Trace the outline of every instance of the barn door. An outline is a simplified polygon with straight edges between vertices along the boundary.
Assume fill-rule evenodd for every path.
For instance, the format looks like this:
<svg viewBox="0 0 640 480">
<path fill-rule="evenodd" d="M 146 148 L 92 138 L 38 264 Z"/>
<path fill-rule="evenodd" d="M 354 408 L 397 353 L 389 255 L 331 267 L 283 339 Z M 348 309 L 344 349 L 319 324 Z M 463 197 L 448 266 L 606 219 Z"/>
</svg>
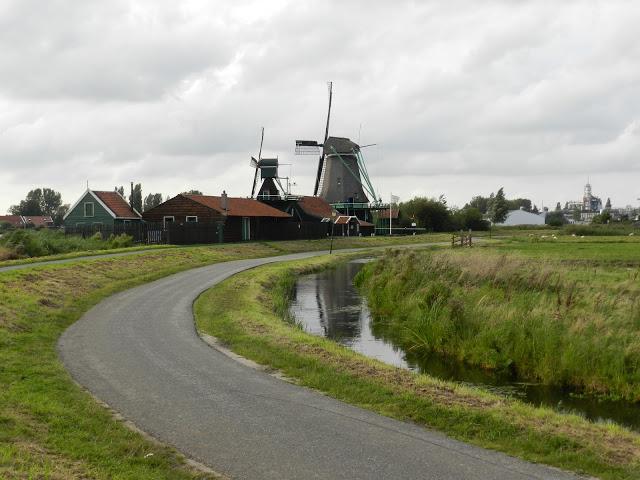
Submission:
<svg viewBox="0 0 640 480">
<path fill-rule="evenodd" d="M 250 227 L 250 218 L 248 217 L 243 217 L 242 220 L 242 240 L 250 240 L 251 236 Z"/>
</svg>

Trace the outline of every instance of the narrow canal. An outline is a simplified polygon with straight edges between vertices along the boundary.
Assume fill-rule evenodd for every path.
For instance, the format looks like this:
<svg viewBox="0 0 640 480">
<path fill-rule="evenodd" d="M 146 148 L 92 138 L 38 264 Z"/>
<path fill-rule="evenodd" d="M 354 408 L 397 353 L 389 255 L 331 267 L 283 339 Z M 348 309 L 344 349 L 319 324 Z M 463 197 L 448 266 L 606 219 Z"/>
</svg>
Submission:
<svg viewBox="0 0 640 480">
<path fill-rule="evenodd" d="M 356 351 L 392 365 L 437 377 L 479 387 L 501 395 L 515 397 L 531 404 L 548 406 L 561 411 L 568 411 L 582 415 L 592 420 L 612 421 L 640 431 L 640 405 L 628 402 L 575 395 L 568 389 L 518 381 L 512 378 L 497 375 L 436 356 L 420 357 L 402 350 L 374 330 L 366 301 L 360 294 L 353 284 L 354 277 L 367 260 L 356 260 L 323 272 L 302 276 L 297 280 L 291 311 L 297 321 L 303 325 L 306 331 L 312 334 L 329 338 Z"/>
</svg>

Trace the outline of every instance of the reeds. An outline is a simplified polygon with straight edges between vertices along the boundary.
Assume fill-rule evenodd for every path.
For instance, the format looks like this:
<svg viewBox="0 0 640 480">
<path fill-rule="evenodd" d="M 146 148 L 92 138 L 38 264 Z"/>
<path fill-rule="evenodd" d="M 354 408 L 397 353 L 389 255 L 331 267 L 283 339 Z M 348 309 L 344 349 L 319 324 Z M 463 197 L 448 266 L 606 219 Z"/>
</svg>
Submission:
<svg viewBox="0 0 640 480">
<path fill-rule="evenodd" d="M 366 266 L 357 277 L 357 283 L 366 293 L 374 320 L 391 340 L 408 350 L 441 353 L 484 368 L 507 372 L 523 379 L 568 386 L 640 401 L 640 285 L 637 278 L 620 272 L 606 272 L 594 279 L 589 267 L 572 266 L 511 254 L 497 254 L 486 250 L 471 252 L 390 252 L 379 261 Z"/>
</svg>

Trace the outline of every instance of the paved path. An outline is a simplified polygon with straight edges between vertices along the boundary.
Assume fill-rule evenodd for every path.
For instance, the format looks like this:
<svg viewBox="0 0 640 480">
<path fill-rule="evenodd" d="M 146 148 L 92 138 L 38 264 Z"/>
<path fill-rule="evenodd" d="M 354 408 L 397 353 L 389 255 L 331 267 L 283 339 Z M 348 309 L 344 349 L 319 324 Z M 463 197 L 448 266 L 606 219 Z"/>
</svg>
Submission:
<svg viewBox="0 0 640 480">
<path fill-rule="evenodd" d="M 64 333 L 59 342 L 59 351 L 65 365 L 77 381 L 140 428 L 217 471 L 238 479 L 565 479 L 576 477 L 548 467 L 527 463 L 504 455 L 464 444 L 418 426 L 390 419 L 343 403 L 308 389 L 289 384 L 263 372 L 247 367 L 205 344 L 195 331 L 191 304 L 202 291 L 238 272 L 270 262 L 306 258 L 324 253 L 317 252 L 278 257 L 227 262 L 182 272 L 114 295 L 94 307 Z"/>
</svg>

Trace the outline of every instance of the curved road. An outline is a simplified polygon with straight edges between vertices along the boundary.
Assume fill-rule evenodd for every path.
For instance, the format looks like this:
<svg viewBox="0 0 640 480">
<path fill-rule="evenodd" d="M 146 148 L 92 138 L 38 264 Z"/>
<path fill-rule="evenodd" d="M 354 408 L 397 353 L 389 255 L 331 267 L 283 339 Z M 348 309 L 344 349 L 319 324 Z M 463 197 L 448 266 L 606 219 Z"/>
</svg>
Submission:
<svg viewBox="0 0 640 480">
<path fill-rule="evenodd" d="M 63 334 L 59 342 L 59 351 L 65 365 L 76 380 L 104 402 L 156 438 L 174 446 L 186 455 L 234 478 L 252 479 L 568 479 L 576 477 L 552 468 L 528 463 L 494 452 L 467 445 L 421 427 L 387 418 L 343 403 L 311 390 L 290 384 L 244 365 L 204 343 L 195 331 L 192 304 L 201 292 L 230 276 L 243 270 L 271 262 L 312 257 L 326 251 L 277 257 L 220 263 L 179 273 L 120 293 L 106 299 L 89 311 Z"/>
</svg>

